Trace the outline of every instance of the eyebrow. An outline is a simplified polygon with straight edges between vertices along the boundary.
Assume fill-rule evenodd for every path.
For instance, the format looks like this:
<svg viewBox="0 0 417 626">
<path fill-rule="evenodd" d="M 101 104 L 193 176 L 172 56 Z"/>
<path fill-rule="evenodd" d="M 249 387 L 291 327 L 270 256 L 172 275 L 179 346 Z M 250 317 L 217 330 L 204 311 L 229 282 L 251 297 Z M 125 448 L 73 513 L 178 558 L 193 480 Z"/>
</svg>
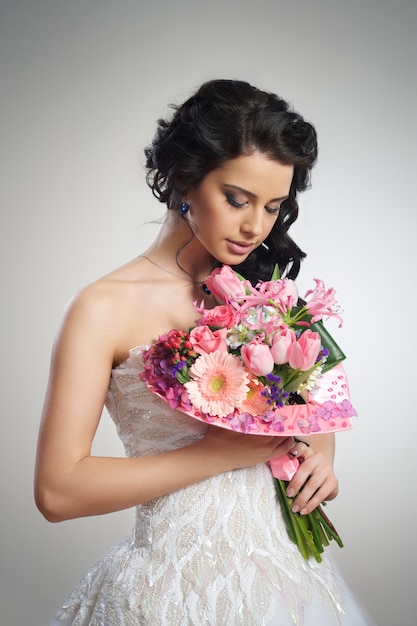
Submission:
<svg viewBox="0 0 417 626">
<path fill-rule="evenodd" d="M 239 186 L 227 183 L 225 183 L 225 187 L 227 187 L 235 189 L 241 192 L 246 194 L 252 198 L 257 198 L 256 194 Z M 285 200 L 288 199 L 289 195 L 285 195 L 285 196 L 274 198 L 273 198 L 268 202 L 273 202 L 278 201 L 280 202 Z"/>
</svg>

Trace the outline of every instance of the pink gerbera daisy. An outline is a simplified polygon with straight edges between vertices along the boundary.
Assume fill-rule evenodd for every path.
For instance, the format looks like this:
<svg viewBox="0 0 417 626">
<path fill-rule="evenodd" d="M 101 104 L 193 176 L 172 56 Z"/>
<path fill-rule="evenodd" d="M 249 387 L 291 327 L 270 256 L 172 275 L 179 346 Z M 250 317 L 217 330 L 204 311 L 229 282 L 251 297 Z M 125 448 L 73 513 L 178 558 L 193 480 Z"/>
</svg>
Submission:
<svg viewBox="0 0 417 626">
<path fill-rule="evenodd" d="M 239 408 L 246 397 L 249 387 L 249 380 L 248 375 L 239 358 L 227 352 L 212 352 L 199 357 L 192 366 L 189 372 L 192 379 L 184 385 L 187 389 L 190 401 L 195 408 L 212 416 L 224 417 L 232 413 L 235 408 Z"/>
</svg>

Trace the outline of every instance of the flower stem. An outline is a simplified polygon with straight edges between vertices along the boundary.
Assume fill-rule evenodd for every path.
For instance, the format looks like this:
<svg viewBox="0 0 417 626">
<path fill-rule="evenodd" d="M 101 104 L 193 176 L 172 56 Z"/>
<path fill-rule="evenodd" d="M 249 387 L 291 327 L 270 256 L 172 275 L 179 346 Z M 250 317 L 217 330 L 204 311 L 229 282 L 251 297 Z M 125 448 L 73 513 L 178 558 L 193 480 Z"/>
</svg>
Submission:
<svg viewBox="0 0 417 626">
<path fill-rule="evenodd" d="M 324 512 L 322 507 L 318 506 L 314 512 L 315 513 L 320 524 L 323 528 L 329 540 L 334 539 L 338 545 L 342 548 L 343 544 L 342 540 L 333 524 L 328 517 Z"/>
<path fill-rule="evenodd" d="M 334 539 L 339 547 L 343 547 L 342 541 L 336 529 L 320 505 L 308 515 L 301 516 L 292 512 L 291 507 L 294 500 L 286 495 L 286 490 L 288 482 L 274 478 L 274 484 L 281 506 L 288 533 L 290 538 L 297 546 L 304 559 L 307 560 L 312 557 L 318 562 L 322 562 L 321 554 L 324 550 L 324 546 L 328 546 L 330 540 Z"/>
<path fill-rule="evenodd" d="M 294 515 L 291 510 L 293 499 L 287 497 L 286 492 L 287 483 L 285 481 L 274 478 L 274 482 L 281 505 L 281 507 L 290 538 L 297 546 L 304 559 L 308 560 L 310 554 L 309 545 L 303 525 L 299 516 Z"/>
</svg>

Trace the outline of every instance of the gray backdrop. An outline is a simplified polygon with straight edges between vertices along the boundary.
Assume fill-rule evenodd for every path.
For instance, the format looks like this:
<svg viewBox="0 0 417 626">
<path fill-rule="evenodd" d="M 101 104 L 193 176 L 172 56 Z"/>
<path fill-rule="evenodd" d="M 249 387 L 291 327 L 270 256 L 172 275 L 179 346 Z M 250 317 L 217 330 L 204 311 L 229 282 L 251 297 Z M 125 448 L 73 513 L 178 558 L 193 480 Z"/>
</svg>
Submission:
<svg viewBox="0 0 417 626">
<path fill-rule="evenodd" d="M 397 0 L 199 1 L 21 0 L 0 1 L 1 168 L 2 375 L 1 462 L 1 624 L 5 626 L 43 626 L 83 573 L 111 544 L 130 531 L 133 511 L 51 525 L 42 518 L 33 504 L 32 477 L 38 424 L 48 372 L 50 348 L 67 300 L 77 289 L 140 253 L 156 232 L 155 225 L 145 224 L 163 214 L 144 182 L 142 148 L 152 139 L 156 118 L 167 113 L 168 102 L 180 102 L 204 80 L 215 77 L 241 78 L 281 94 L 318 127 L 320 155 L 311 190 L 302 198 L 300 219 L 293 231 L 297 241 L 309 254 L 299 281 L 304 290 L 316 275 L 337 288 L 346 323 L 341 330 L 331 323 L 329 327 L 347 352 L 352 398 L 359 412 L 352 431 L 337 437 L 337 469 L 341 486 L 340 497 L 327 508 L 345 541 L 345 548 L 333 550 L 350 585 L 381 626 L 415 624 L 415 539 L 413 509 L 416 474 L 415 348 L 416 171 L 415 0 Z M 105 414 L 94 449 L 102 454 L 121 454 L 112 424 Z"/>
</svg>

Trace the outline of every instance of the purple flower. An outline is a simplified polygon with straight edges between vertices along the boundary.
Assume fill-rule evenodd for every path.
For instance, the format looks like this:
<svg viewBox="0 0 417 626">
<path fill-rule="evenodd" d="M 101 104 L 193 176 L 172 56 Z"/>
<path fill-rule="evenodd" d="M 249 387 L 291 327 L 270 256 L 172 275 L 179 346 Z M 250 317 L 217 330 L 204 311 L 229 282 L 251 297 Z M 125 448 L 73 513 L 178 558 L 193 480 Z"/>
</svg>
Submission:
<svg viewBox="0 0 417 626">
<path fill-rule="evenodd" d="M 185 361 L 179 361 L 178 363 L 174 364 L 172 368 L 171 369 L 171 376 L 174 378 L 176 378 L 178 372 L 180 372 L 183 368 L 187 366 L 187 362 Z"/>
<path fill-rule="evenodd" d="M 289 392 L 284 391 L 283 387 L 281 383 L 281 379 L 278 375 L 270 373 L 266 376 L 267 382 L 270 384 L 260 393 L 267 399 L 267 403 L 271 405 L 275 405 L 281 407 L 286 404 L 286 400 L 289 396 Z"/>
</svg>

